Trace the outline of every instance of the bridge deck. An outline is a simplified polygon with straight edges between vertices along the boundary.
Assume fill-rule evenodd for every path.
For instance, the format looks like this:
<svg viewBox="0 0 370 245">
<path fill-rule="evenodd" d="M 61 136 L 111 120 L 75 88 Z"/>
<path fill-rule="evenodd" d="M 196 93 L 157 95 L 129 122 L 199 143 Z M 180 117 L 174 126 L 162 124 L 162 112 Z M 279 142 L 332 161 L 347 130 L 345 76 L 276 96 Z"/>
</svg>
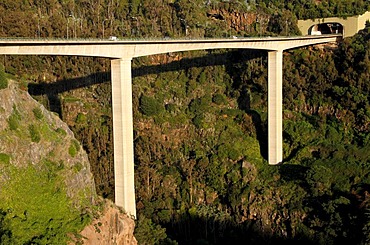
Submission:
<svg viewBox="0 0 370 245">
<path fill-rule="evenodd" d="M 76 40 L 22 39 L 0 39 L 0 54 L 19 55 L 64 55 L 87 56 L 115 58 L 130 58 L 164 53 L 196 50 L 217 49 L 256 49 L 272 51 L 281 51 L 293 48 L 321 43 L 334 42 L 342 35 L 334 35 L 308 36 L 283 37 L 243 38 L 189 39 L 162 39 L 140 40 L 119 40 L 115 41 L 103 40 Z"/>
</svg>

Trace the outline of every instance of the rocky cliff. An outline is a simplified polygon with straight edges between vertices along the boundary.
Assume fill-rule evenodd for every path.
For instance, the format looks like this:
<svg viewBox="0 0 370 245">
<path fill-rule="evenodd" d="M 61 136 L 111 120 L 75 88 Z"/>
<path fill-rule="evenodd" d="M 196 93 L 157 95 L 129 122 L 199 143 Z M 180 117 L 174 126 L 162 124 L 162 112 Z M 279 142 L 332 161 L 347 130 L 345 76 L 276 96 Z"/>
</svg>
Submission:
<svg viewBox="0 0 370 245">
<path fill-rule="evenodd" d="M 82 240 L 84 245 L 94 245 L 98 244 L 111 245 L 136 245 L 137 241 L 133 235 L 135 225 L 133 219 L 130 218 L 119 209 L 115 205 L 109 201 L 105 201 L 104 209 L 99 214 L 99 215 L 90 225 L 86 226 L 80 234 L 83 236 Z"/>
<path fill-rule="evenodd" d="M 0 90 L 0 187 L 0 244 L 23 244 L 27 243 L 64 244 L 71 239 L 76 243 L 84 239 L 84 244 L 136 244 L 133 235 L 134 221 L 121 213 L 118 208 L 104 200 L 98 200 L 95 190 L 94 180 L 90 170 L 90 166 L 87 155 L 66 124 L 55 114 L 48 111 L 36 101 L 25 91 L 19 88 L 16 82 L 10 81 L 8 87 Z M 96 227 L 100 236 L 91 231 L 92 227 Z M 78 232 L 86 227 L 79 236 Z"/>
</svg>

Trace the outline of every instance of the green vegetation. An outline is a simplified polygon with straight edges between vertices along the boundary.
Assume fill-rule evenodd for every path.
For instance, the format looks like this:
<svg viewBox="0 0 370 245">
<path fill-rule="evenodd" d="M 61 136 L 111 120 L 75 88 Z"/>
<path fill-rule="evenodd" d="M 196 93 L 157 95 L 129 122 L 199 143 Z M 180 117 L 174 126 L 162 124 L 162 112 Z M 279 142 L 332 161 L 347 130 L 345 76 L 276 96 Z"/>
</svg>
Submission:
<svg viewBox="0 0 370 245">
<path fill-rule="evenodd" d="M 8 86 L 8 80 L 5 73 L 4 68 L 1 64 L 0 67 L 0 90 L 3 89 L 7 88 Z"/>
<path fill-rule="evenodd" d="M 136 230 L 135 236 L 138 241 L 139 244 L 147 245 L 152 244 L 161 244 L 160 242 L 165 240 L 166 236 L 165 229 L 160 227 L 160 226 L 153 223 L 152 220 L 146 218 L 141 216 L 138 220 Z"/>
<path fill-rule="evenodd" d="M 79 145 L 78 141 L 74 140 L 72 140 L 68 149 L 68 152 L 70 156 L 75 157 L 78 153 L 80 149 L 80 145 Z"/>
<path fill-rule="evenodd" d="M 270 0 L 261 0 L 259 4 L 262 8 L 266 8 L 268 11 L 279 9 L 285 9 L 292 12 L 300 19 L 306 19 L 323 18 L 336 16 L 340 17 L 344 17 L 349 16 L 358 15 L 362 14 L 370 9 L 370 4 L 368 1 L 358 0 L 330 0 L 326 1 L 306 0 L 286 0 L 282 1 L 276 0 L 268 1 Z"/>
<path fill-rule="evenodd" d="M 311 47 L 287 51 L 284 55 L 284 163 L 279 166 L 267 166 L 267 61 L 266 52 L 248 50 L 214 50 L 166 54 L 133 59 L 133 92 L 135 151 L 135 180 L 138 216 L 136 235 L 141 244 L 237 244 L 241 241 L 250 244 L 302 243 L 307 244 L 366 244 L 370 237 L 369 199 L 370 185 L 370 126 L 369 41 L 370 25 L 360 33 L 340 43 L 338 47 Z M 115 1 L 23 1 L 5 0 L 0 3 L 2 14 L 0 36 L 25 37 L 64 37 L 105 38 L 111 35 L 121 38 L 179 38 L 298 35 L 296 20 L 361 14 L 369 9 L 369 1 L 353 0 L 316 1 L 312 0 L 282 1 Z M 109 60 L 97 58 L 39 57 L 19 57 L 5 56 L 5 72 L 28 78 L 30 93 L 67 121 L 89 155 L 99 196 L 114 198 L 111 98 L 109 79 Z M 10 235 L 8 210 L 0 206 L 0 234 Z M 19 115 L 14 111 L 8 120 L 10 129 L 18 130 Z M 71 142 L 67 145 L 70 156 L 76 156 L 81 147 L 76 143 Z M 39 131 L 42 139 L 55 137 L 40 124 Z M 59 128 L 55 131 L 61 136 L 66 136 L 65 130 Z M 71 169 L 77 173 L 83 167 L 77 164 Z M 0 156 L 6 164 L 11 160 L 8 155 Z M 25 215 L 21 213 L 13 219 L 24 219 Z"/>
<path fill-rule="evenodd" d="M 62 178 L 52 174 L 53 172 L 49 168 L 40 170 L 31 165 L 24 169 L 18 169 L 10 165 L 4 169 L 11 180 L 1 184 L 0 197 L 2 201 L 0 204 L 0 222 L 1 226 L 0 231 L 0 244 L 65 244 L 68 238 L 65 234 L 77 232 L 91 219 L 87 216 L 81 215 L 79 210 L 74 209 L 66 195 Z"/>
<path fill-rule="evenodd" d="M 8 120 L 9 128 L 12 130 L 17 130 L 19 126 L 19 120 L 21 120 L 21 116 L 18 110 L 17 109 L 16 104 L 15 106 L 14 104 L 12 113 L 9 117 Z"/>
<path fill-rule="evenodd" d="M 74 165 L 74 170 L 76 173 L 80 172 L 83 167 L 84 166 L 80 163 L 78 163 Z"/>
<path fill-rule="evenodd" d="M 151 116 L 157 115 L 158 114 L 163 110 L 163 106 L 155 99 L 151 97 L 143 96 L 142 96 L 140 100 L 140 108 L 144 115 Z"/>
<path fill-rule="evenodd" d="M 58 135 L 66 136 L 67 134 L 65 130 L 61 128 L 57 128 L 56 133 L 60 134 Z"/>
<path fill-rule="evenodd" d="M 42 108 L 37 107 L 32 110 L 34 115 L 36 119 L 41 120 L 43 117 L 43 113 L 41 109 Z"/>
<path fill-rule="evenodd" d="M 253 244 L 257 243 L 301 242 L 309 244 L 335 244 L 341 242 L 360 244 L 369 238 L 366 193 L 369 189 L 369 148 L 369 86 L 368 82 L 369 60 L 368 44 L 370 25 L 358 35 L 341 43 L 337 50 L 310 48 L 288 51 L 284 57 L 284 163 L 280 166 L 268 166 L 266 160 L 261 157 L 266 149 L 266 131 L 267 81 L 266 58 L 258 52 L 246 51 L 229 52 L 224 54 L 226 59 L 231 62 L 226 65 L 200 68 L 190 65 L 176 74 L 176 86 L 169 86 L 169 80 L 161 81 L 163 89 L 152 88 L 146 91 L 165 101 L 176 101 L 176 109 L 167 110 L 156 116 L 162 118 L 162 123 L 153 122 L 142 115 L 143 111 L 136 108 L 134 116 L 139 123 L 151 125 L 152 131 L 136 128 L 135 152 L 137 168 L 136 182 L 139 214 L 149 217 L 166 229 L 166 234 L 180 243 L 198 243 L 207 242 L 212 244 L 237 243 L 241 240 Z M 151 85 L 146 77 L 137 77 L 134 81 L 136 91 L 142 91 Z M 181 117 L 188 118 L 181 124 L 166 123 Z M 198 74 L 206 74 L 202 84 L 193 81 L 198 78 Z M 220 215 L 224 209 L 232 216 Z M 170 143 L 163 139 L 163 134 L 170 138 Z M 134 105 L 140 101 L 136 93 Z M 206 76 L 210 69 L 215 76 Z M 183 73 L 188 74 L 188 79 L 182 79 Z M 179 63 L 179 67 L 184 67 L 185 63 Z M 138 236 L 142 234 L 138 227 Z M 216 79 L 221 75 L 223 79 Z"/>
<path fill-rule="evenodd" d="M 9 155 L 4 153 L 0 153 L 0 163 L 7 165 L 10 163 L 10 157 Z"/>
<path fill-rule="evenodd" d="M 40 132 L 39 131 L 35 125 L 34 124 L 30 124 L 28 130 L 29 128 L 29 131 L 31 139 L 32 142 L 36 142 L 36 143 L 40 142 L 41 138 Z"/>
<path fill-rule="evenodd" d="M 83 113 L 79 113 L 76 118 L 76 123 L 82 125 L 86 123 L 87 122 L 87 118 L 86 115 L 82 114 Z"/>
</svg>

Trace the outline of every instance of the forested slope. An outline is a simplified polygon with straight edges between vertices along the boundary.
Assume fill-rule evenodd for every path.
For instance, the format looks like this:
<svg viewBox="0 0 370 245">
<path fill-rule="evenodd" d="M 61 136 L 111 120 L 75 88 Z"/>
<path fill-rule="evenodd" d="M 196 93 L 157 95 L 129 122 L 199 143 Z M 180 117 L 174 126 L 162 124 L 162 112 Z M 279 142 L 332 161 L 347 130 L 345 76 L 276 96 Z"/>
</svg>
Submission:
<svg viewBox="0 0 370 245">
<path fill-rule="evenodd" d="M 268 166 L 266 159 L 267 143 L 267 60 L 265 52 L 246 50 L 223 50 L 188 52 L 145 57 L 133 60 L 133 73 L 136 186 L 138 217 L 136 237 L 140 243 L 205 244 L 275 243 L 283 241 L 300 242 L 308 244 L 334 244 L 340 241 L 355 244 L 367 243 L 370 238 L 368 210 L 370 177 L 369 94 L 369 38 L 370 26 L 356 36 L 345 40 L 337 46 L 318 46 L 284 52 L 284 163 L 279 166 Z M 101 38 L 114 35 L 120 38 L 183 37 L 187 38 L 299 34 L 295 22 L 297 18 L 306 18 L 356 14 L 369 10 L 368 1 L 267 1 L 230 2 L 208 1 L 53 1 L 3 1 L 0 5 L 4 13 L 0 26 L 0 36 L 27 37 L 86 37 Z M 16 74 L 29 92 L 59 114 L 72 128 L 88 153 L 99 194 L 113 199 L 112 123 L 110 89 L 109 61 L 104 59 L 52 57 L 2 57 L 7 73 Z M 304 11 L 306 4 L 313 7 Z"/>
</svg>

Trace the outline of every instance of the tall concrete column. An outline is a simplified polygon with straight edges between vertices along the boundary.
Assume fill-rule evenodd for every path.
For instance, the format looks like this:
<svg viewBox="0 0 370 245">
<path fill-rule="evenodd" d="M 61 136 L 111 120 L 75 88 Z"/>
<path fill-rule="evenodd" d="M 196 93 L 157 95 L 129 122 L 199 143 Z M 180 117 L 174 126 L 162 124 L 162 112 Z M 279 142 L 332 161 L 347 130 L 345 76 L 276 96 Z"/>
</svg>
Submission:
<svg viewBox="0 0 370 245">
<path fill-rule="evenodd" d="M 133 122 L 132 97 L 131 58 L 126 59 L 115 59 L 111 60 L 112 97 L 113 119 L 114 160 L 115 184 L 115 201 L 116 205 L 121 207 L 130 215 L 136 216 L 135 194 L 134 183 L 134 162 L 133 139 Z"/>
<path fill-rule="evenodd" d="M 268 52 L 268 161 L 270 165 L 279 164 L 283 159 L 283 144 L 282 135 L 283 131 L 282 124 L 282 75 L 283 51 L 281 50 L 279 51 L 272 51 Z"/>
</svg>

